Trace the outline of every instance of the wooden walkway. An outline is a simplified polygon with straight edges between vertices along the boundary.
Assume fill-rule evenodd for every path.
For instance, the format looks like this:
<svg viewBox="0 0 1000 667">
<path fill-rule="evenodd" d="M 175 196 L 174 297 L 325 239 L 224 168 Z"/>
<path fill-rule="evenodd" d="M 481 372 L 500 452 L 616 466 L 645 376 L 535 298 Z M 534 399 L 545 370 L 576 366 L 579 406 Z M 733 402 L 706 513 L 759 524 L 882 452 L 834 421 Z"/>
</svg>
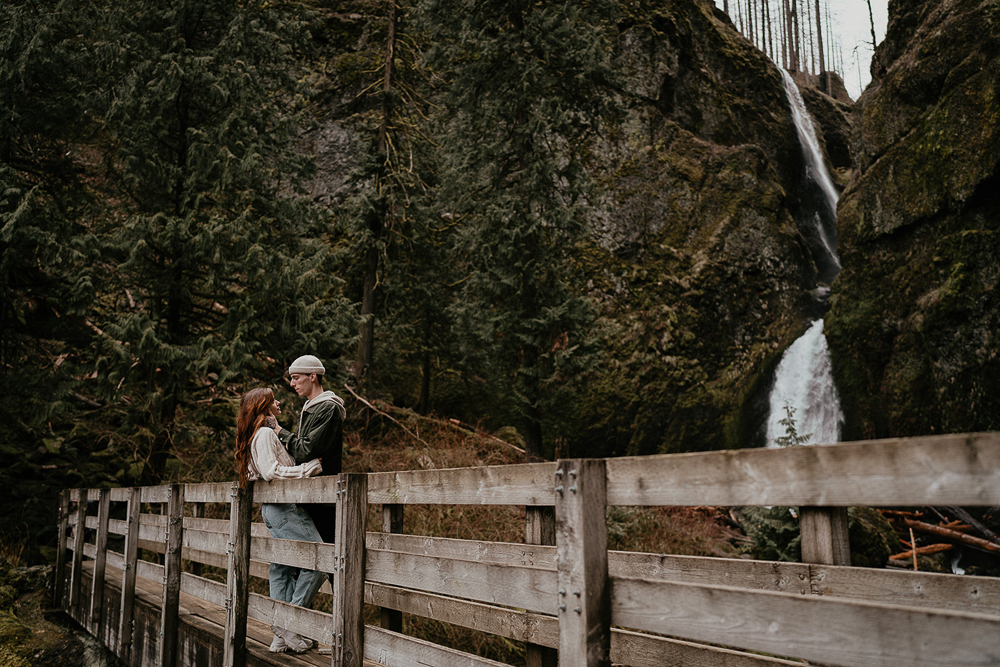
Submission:
<svg viewBox="0 0 1000 667">
<path fill-rule="evenodd" d="M 103 490 L 67 489 L 62 496 L 55 602 L 133 667 L 278 665 L 502 667 L 501 663 L 404 635 L 403 616 L 421 616 L 523 643 L 527 666 L 767 667 L 811 664 L 878 667 L 1000 664 L 1000 579 L 851 567 L 847 530 L 847 506 L 1000 506 L 1000 433 L 985 433 L 767 450 L 745 450 L 604 460 L 582 459 L 523 465 L 360 474 L 254 485 L 244 491 L 230 483 Z M 608 551 L 605 515 L 609 506 L 707 506 L 799 506 L 803 564 Z M 514 544 L 404 534 L 404 509 L 407 504 L 520 506 L 526 514 L 525 541 Z M 337 511 L 338 543 L 322 544 L 273 539 L 252 517 L 259 502 L 329 502 Z M 290 606 L 250 591 L 252 578 L 266 579 L 269 561 L 333 573 L 332 613 Z M 328 643 L 301 656 L 268 653 L 272 623 Z M 371 507 L 382 512 L 381 532 L 366 532 L 366 518 Z M 199 576 L 200 568 L 216 568 L 226 583 Z M 380 626 L 365 623 L 365 606 L 381 618 Z"/>
<path fill-rule="evenodd" d="M 179 637 L 186 639 L 179 644 L 180 665 L 220 665 L 223 661 L 223 639 L 226 621 L 226 609 L 189 594 L 182 592 L 179 599 Z M 135 658 L 142 664 L 158 664 L 158 637 L 163 592 L 162 585 L 144 578 L 137 578 L 135 593 L 135 621 L 137 628 L 133 650 L 142 657 Z M 250 618 L 247 625 L 247 666 L 276 665 L 288 667 L 328 667 L 331 661 L 330 646 L 322 644 L 317 648 L 300 655 L 270 653 L 269 648 L 273 635 L 270 626 Z M 122 572 L 114 568 L 106 570 L 104 610 L 107 615 L 104 635 L 98 637 L 110 646 L 115 646 L 116 634 L 107 629 L 118 627 L 122 584 Z M 93 562 L 85 562 L 81 586 L 82 599 L 90 600 L 92 589 Z M 78 608 L 67 610 L 77 622 L 87 627 L 89 609 Z"/>
</svg>

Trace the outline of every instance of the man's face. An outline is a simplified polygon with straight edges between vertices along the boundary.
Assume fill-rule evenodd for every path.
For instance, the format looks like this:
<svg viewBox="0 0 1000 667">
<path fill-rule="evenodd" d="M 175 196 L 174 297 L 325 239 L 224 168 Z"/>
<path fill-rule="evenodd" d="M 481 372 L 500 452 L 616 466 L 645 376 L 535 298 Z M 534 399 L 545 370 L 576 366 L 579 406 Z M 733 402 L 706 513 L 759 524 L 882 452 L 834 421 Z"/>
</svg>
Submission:
<svg viewBox="0 0 1000 667">
<path fill-rule="evenodd" d="M 295 373 L 290 375 L 290 385 L 295 392 L 301 397 L 305 397 L 308 396 L 312 389 L 316 378 L 315 374 L 303 374 Z"/>
</svg>

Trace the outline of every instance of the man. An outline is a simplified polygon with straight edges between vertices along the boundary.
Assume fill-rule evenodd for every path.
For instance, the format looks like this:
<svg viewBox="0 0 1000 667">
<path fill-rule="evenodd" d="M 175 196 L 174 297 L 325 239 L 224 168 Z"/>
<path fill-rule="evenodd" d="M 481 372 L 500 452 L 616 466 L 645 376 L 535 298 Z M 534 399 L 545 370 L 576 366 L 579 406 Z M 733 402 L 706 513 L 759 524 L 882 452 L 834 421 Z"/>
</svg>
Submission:
<svg viewBox="0 0 1000 667">
<path fill-rule="evenodd" d="M 322 476 L 339 474 L 342 468 L 343 422 L 346 417 L 346 410 L 342 399 L 331 391 L 324 390 L 322 384 L 325 368 L 319 359 L 312 355 L 305 355 L 296 359 L 289 368 L 290 384 L 299 396 L 307 399 L 301 411 L 297 431 L 293 433 L 278 426 L 274 429 L 278 438 L 299 465 L 319 457 L 322 463 Z M 335 505 L 319 504 L 302 504 L 325 542 L 335 543 Z"/>
</svg>

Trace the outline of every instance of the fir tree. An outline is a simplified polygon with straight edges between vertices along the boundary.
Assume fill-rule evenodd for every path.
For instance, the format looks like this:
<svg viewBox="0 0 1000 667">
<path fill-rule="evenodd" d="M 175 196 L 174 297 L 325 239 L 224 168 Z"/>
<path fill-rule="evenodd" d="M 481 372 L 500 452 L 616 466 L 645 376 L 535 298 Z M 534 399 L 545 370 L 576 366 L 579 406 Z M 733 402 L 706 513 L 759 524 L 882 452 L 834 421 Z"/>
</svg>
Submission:
<svg viewBox="0 0 1000 667">
<path fill-rule="evenodd" d="M 5 402 L 1 409 L 8 436 L 15 430 L 28 442 L 46 436 L 34 428 L 44 428 L 56 414 L 71 409 L 64 401 L 75 387 L 75 347 L 86 345 L 87 335 L 79 319 L 91 298 L 93 283 L 77 239 L 89 202 L 79 176 L 76 158 L 80 142 L 86 137 L 89 125 L 81 103 L 89 79 L 72 2 L 9 2 L 0 3 L 0 147 L 0 391 L 6 397 L 18 396 L 18 401 Z"/>
<path fill-rule="evenodd" d="M 345 121 L 358 142 L 357 165 L 349 179 L 352 191 L 342 210 L 352 243 L 352 264 L 344 269 L 356 277 L 361 298 L 361 317 L 358 347 L 353 370 L 356 381 L 369 393 L 376 391 L 376 378 L 382 386 L 406 373 L 417 355 L 424 379 L 430 379 L 431 334 L 447 302 L 439 289 L 447 272 L 441 259 L 442 225 L 434 223 L 430 202 L 433 195 L 433 148 L 423 128 L 431 105 L 426 96 L 431 86 L 421 65 L 420 35 L 412 23 L 412 4 L 394 0 L 340 19 L 348 35 L 363 31 L 368 36 L 361 49 L 344 48 L 336 54 L 332 69 L 343 74 L 332 82 L 336 86 L 363 89 L 352 97 L 350 112 Z M 423 382 L 418 404 L 426 411 L 429 400 L 429 385 Z M 381 364 L 375 361 L 376 340 L 384 346 Z"/>
<path fill-rule="evenodd" d="M 476 363 L 475 372 L 500 383 L 497 388 L 522 421 L 528 458 L 543 456 L 543 421 L 560 409 L 558 391 L 587 364 L 586 345 L 596 310 L 577 285 L 571 284 L 573 247 L 585 237 L 584 210 L 592 185 L 584 171 L 580 151 L 601 117 L 609 108 L 611 3 L 431 0 L 425 5 L 437 48 L 431 60 L 448 77 L 448 107 L 455 113 L 439 141 L 447 153 L 446 211 L 462 221 L 454 251 L 468 273 L 451 311 L 462 332 L 460 342 L 467 359 Z"/>
<path fill-rule="evenodd" d="M 97 231 L 108 282 L 101 310 L 95 313 L 104 335 L 98 370 L 109 398 L 128 406 L 127 428 L 146 440 L 137 455 L 144 459 L 144 483 L 159 480 L 182 416 L 178 411 L 204 387 L 249 377 L 275 376 L 291 358 L 307 351 L 334 360 L 348 335 L 344 308 L 326 271 L 320 214 L 301 195 L 300 185 L 310 173 L 310 162 L 294 149 L 302 102 L 295 80 L 296 53 L 307 37 L 303 20 L 287 5 L 231 3 L 225 0 L 180 0 L 170 3 L 128 2 L 107 10 L 95 47 L 96 59 L 111 84 L 98 107 L 114 147 L 107 157 L 113 207 Z"/>
</svg>

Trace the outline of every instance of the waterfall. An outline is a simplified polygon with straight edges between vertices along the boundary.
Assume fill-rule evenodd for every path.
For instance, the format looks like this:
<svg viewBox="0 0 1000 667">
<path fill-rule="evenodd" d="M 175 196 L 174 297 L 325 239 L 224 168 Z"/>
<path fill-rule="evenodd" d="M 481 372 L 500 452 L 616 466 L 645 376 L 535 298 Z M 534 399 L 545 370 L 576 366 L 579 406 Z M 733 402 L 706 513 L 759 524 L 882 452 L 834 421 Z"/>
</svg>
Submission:
<svg viewBox="0 0 1000 667">
<path fill-rule="evenodd" d="M 799 228 L 809 245 L 823 282 L 830 283 L 842 267 L 837 253 L 836 220 L 836 210 L 838 195 L 826 166 L 820 146 L 812 121 L 798 88 L 787 71 L 779 67 L 805 163 L 805 177 L 800 188 L 800 209 L 797 221 Z"/>
<path fill-rule="evenodd" d="M 843 417 L 831 369 L 831 363 L 823 330 L 823 319 L 812 323 L 804 334 L 785 351 L 777 367 L 769 401 L 769 414 L 767 426 L 767 447 L 775 447 L 790 443 L 785 439 L 791 432 L 780 422 L 790 416 L 802 444 L 826 444 L 838 442 Z M 800 192 L 800 205 L 796 222 L 807 241 L 823 282 L 830 283 L 840 270 L 840 261 L 836 249 L 836 208 L 838 195 L 826 166 L 812 122 L 797 86 L 785 70 L 779 67 L 804 158 L 805 172 Z M 822 286 L 816 293 L 826 296 L 828 289 Z"/>
<path fill-rule="evenodd" d="M 793 410 L 792 416 L 798 436 L 809 439 L 802 444 L 829 444 L 839 441 L 841 423 L 843 419 L 838 395 L 833 381 L 831 364 L 823 329 L 823 319 L 812 322 L 808 330 L 785 351 L 777 368 L 769 402 L 770 413 L 767 425 L 767 447 L 780 447 L 779 438 L 785 437 L 788 432 L 785 426 L 778 422 L 786 418 L 786 405 Z"/>
</svg>

